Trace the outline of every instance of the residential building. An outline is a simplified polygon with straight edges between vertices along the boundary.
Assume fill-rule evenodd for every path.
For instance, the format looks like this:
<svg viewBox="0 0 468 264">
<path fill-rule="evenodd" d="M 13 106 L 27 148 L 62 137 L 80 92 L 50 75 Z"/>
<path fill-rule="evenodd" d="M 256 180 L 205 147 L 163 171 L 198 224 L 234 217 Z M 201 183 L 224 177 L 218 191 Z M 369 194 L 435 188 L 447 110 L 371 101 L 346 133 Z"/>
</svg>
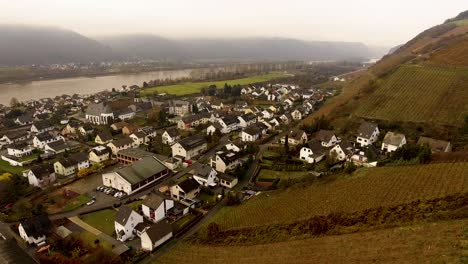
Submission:
<svg viewBox="0 0 468 264">
<path fill-rule="evenodd" d="M 7 154 L 10 156 L 17 157 L 15 158 L 20 158 L 32 155 L 32 148 L 28 143 L 24 142 L 17 142 L 7 146 Z"/>
<path fill-rule="evenodd" d="M 37 165 L 27 170 L 23 171 L 23 176 L 27 178 L 30 185 L 35 186 L 41 188 L 45 188 L 49 186 L 54 182 L 55 182 L 56 178 L 55 172 L 53 166 L 46 164 L 44 165 Z"/>
<path fill-rule="evenodd" d="M 44 132 L 46 133 L 41 133 L 34 136 L 33 141 L 33 146 L 36 148 L 40 149 L 44 149 L 47 144 L 50 143 L 61 140 L 63 141 L 65 140 L 64 137 L 58 134 L 57 135 L 53 135 L 53 134 L 49 132 Z"/>
<path fill-rule="evenodd" d="M 338 143 L 339 141 L 337 137 L 333 131 L 329 130 L 321 130 L 316 133 L 315 138 L 316 140 L 320 141 L 323 147 L 332 147 Z"/>
<path fill-rule="evenodd" d="M 321 142 L 318 141 L 314 139 L 308 142 L 307 141 L 307 146 L 302 147 L 300 151 L 300 156 L 298 157 L 308 163 L 315 163 L 320 161 L 325 157 L 327 153 L 327 149 L 322 146 Z"/>
<path fill-rule="evenodd" d="M 137 146 L 131 138 L 127 137 L 119 139 L 115 140 L 114 140 L 106 145 L 111 149 L 112 155 L 116 156 L 119 151 L 131 148 L 133 148 L 137 147 Z"/>
<path fill-rule="evenodd" d="M 155 223 L 160 221 L 166 218 L 170 209 L 174 207 L 174 201 L 170 199 L 167 199 L 159 195 L 154 193 L 149 193 L 142 203 L 142 211 L 144 216 L 149 220 Z"/>
<path fill-rule="evenodd" d="M 193 170 L 189 172 L 191 172 L 193 176 L 193 180 L 194 178 L 200 185 L 205 186 L 216 186 L 217 180 L 218 180 L 216 176 L 217 174 L 216 170 L 214 169 L 210 166 L 206 164 L 199 163 L 195 163 L 193 166 Z"/>
<path fill-rule="evenodd" d="M 366 146 L 374 143 L 377 141 L 380 134 L 380 131 L 377 124 L 369 122 L 362 122 L 360 126 L 357 131 L 357 143 L 361 145 L 362 146 Z"/>
<path fill-rule="evenodd" d="M 341 142 L 337 144 L 330 150 L 330 156 L 339 161 L 342 161 L 349 160 L 351 157 L 355 152 L 354 147 L 351 143 L 347 142 Z"/>
<path fill-rule="evenodd" d="M 398 133 L 391 132 L 387 132 L 382 142 L 382 151 L 392 152 L 396 150 L 406 144 L 406 139 L 405 135 Z"/>
<path fill-rule="evenodd" d="M 196 180 L 192 178 L 189 178 L 177 184 L 170 187 L 171 197 L 176 200 L 191 199 L 195 199 L 198 195 L 200 191 L 200 184 Z"/>
<path fill-rule="evenodd" d="M 218 175 L 217 176 L 219 181 L 218 181 L 221 186 L 228 188 L 232 188 L 236 186 L 238 182 L 238 180 L 236 177 L 223 173 L 218 173 Z"/>
<path fill-rule="evenodd" d="M 33 123 L 30 129 L 31 133 L 42 133 L 53 130 L 54 128 L 54 127 L 48 120 L 44 120 L 42 121 L 38 121 Z"/>
<path fill-rule="evenodd" d="M 212 166 L 216 169 L 216 171 L 224 173 L 224 172 L 233 170 L 238 166 L 242 165 L 242 161 L 240 157 L 236 152 L 227 151 L 225 152 L 218 152 L 213 158 L 211 162 Z"/>
<path fill-rule="evenodd" d="M 176 129 L 166 129 L 162 135 L 162 142 L 163 144 L 172 145 L 177 141 L 180 139 L 180 135 Z"/>
<path fill-rule="evenodd" d="M 97 134 L 95 138 L 95 143 L 97 144 L 104 145 L 113 141 L 113 137 L 111 133 L 107 132 L 101 132 Z"/>
<path fill-rule="evenodd" d="M 110 159 L 112 152 L 110 148 L 106 146 L 99 146 L 95 147 L 90 150 L 88 158 L 90 162 L 95 163 L 101 163 L 105 161 Z"/>
<path fill-rule="evenodd" d="M 171 146 L 172 152 L 172 156 L 176 158 L 187 160 L 193 159 L 193 158 L 198 156 L 207 150 L 207 142 L 205 138 L 201 135 L 196 135 L 183 139 Z"/>
<path fill-rule="evenodd" d="M 22 239 L 29 244 L 33 244 L 37 245 L 45 241 L 52 228 L 52 224 L 50 220 L 47 215 L 38 215 L 40 216 L 35 216 L 31 218 L 26 219 L 21 222 L 18 227 L 19 234 Z"/>
<path fill-rule="evenodd" d="M 288 134 L 288 144 L 293 146 L 302 145 L 306 143 L 307 141 L 307 137 L 306 133 L 302 130 L 298 129 L 292 129 Z M 281 144 L 285 144 L 286 138 L 286 136 L 280 139 Z"/>
<path fill-rule="evenodd" d="M 173 235 L 173 231 L 171 225 L 163 221 L 154 224 L 141 235 L 141 249 L 148 251 L 152 251 L 170 239 Z"/>
<path fill-rule="evenodd" d="M 127 206 L 125 205 L 120 207 L 115 219 L 115 229 L 117 240 L 124 242 L 130 239 L 134 239 L 134 232 L 135 228 L 139 223 L 143 223 L 143 216 L 142 216 Z"/>
<path fill-rule="evenodd" d="M 191 112 L 191 108 L 192 108 L 190 103 L 186 101 L 178 100 L 171 100 L 167 102 L 168 106 L 167 105 L 168 113 L 171 114 L 181 116 L 183 116 Z"/>
</svg>

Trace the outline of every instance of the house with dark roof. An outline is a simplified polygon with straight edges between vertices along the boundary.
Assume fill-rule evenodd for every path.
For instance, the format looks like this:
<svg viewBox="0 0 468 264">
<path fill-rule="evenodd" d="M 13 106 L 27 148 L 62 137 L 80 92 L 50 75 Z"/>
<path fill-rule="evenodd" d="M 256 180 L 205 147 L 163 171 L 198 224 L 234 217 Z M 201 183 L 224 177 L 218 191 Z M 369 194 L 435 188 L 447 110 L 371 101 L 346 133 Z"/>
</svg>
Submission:
<svg viewBox="0 0 468 264">
<path fill-rule="evenodd" d="M 192 167 L 193 169 L 188 172 L 193 175 L 193 179 L 195 179 L 200 185 L 207 186 L 215 186 L 217 183 L 217 173 L 215 169 L 210 166 L 206 164 L 199 163 L 195 163 Z"/>
<path fill-rule="evenodd" d="M 23 125 L 27 125 L 32 124 L 34 120 L 32 116 L 28 114 L 27 114 L 17 117 L 14 121 L 14 123 L 21 126 Z"/>
<path fill-rule="evenodd" d="M 100 163 L 102 162 L 110 159 L 112 152 L 110 148 L 106 146 L 99 146 L 92 148 L 89 152 L 88 157 L 89 161 L 93 163 Z"/>
<path fill-rule="evenodd" d="M 333 131 L 329 130 L 319 130 L 315 135 L 315 139 L 320 141 L 323 147 L 331 147 L 337 144 L 339 141 L 337 137 Z"/>
<path fill-rule="evenodd" d="M 245 128 L 253 124 L 254 123 L 256 123 L 258 119 L 256 115 L 252 113 L 248 113 L 240 116 L 238 116 L 239 123 L 239 127 L 244 128 Z"/>
<path fill-rule="evenodd" d="M 40 188 L 44 188 L 50 186 L 54 181 L 55 183 L 56 177 L 55 172 L 53 166 L 48 164 L 40 164 L 42 165 L 38 165 L 34 166 L 27 170 L 23 171 L 23 176 L 27 178 L 28 178 L 28 180 L 29 184 Z"/>
<path fill-rule="evenodd" d="M 104 145 L 113 141 L 113 137 L 111 133 L 107 132 L 101 132 L 97 134 L 94 141 L 95 141 L 96 144 Z"/>
<path fill-rule="evenodd" d="M 417 144 L 422 145 L 428 145 L 431 149 L 433 153 L 447 152 L 451 152 L 452 148 L 451 143 L 447 141 L 435 139 L 427 137 L 420 137 L 417 143 Z"/>
<path fill-rule="evenodd" d="M 356 151 L 354 147 L 350 142 L 344 141 L 343 141 L 334 146 L 330 151 L 330 155 L 336 159 L 337 160 L 341 161 L 348 160 L 350 159 L 352 155 L 354 155 Z"/>
<path fill-rule="evenodd" d="M 54 128 L 54 126 L 47 120 L 41 120 L 43 121 L 38 121 L 33 123 L 30 129 L 31 133 L 42 133 L 53 130 Z"/>
<path fill-rule="evenodd" d="M 169 210 L 174 207 L 174 202 L 172 199 L 168 199 L 160 195 L 153 193 L 149 193 L 143 201 L 142 206 L 142 211 L 145 218 L 155 223 L 160 221 L 167 217 Z"/>
<path fill-rule="evenodd" d="M 144 144 L 148 144 L 149 141 L 150 143 L 150 138 L 142 131 L 138 131 L 140 132 L 135 132 L 130 135 L 129 137 L 133 140 L 135 145 L 139 146 Z"/>
<path fill-rule="evenodd" d="M 130 137 L 124 137 L 113 141 L 107 144 L 107 145 L 111 150 L 113 155 L 116 156 L 119 151 L 131 148 L 133 148 L 137 147 L 134 142 Z"/>
<path fill-rule="evenodd" d="M 33 141 L 33 145 L 35 148 L 44 149 L 47 144 L 53 142 L 61 140 L 65 140 L 63 136 L 59 135 L 60 134 L 55 135 L 49 132 L 44 132 L 46 133 L 41 133 L 34 136 Z"/>
<path fill-rule="evenodd" d="M 89 123 L 85 123 L 78 128 L 78 132 L 83 136 L 85 136 L 93 133 L 94 131 L 94 130 L 93 126 Z"/>
<path fill-rule="evenodd" d="M 182 119 L 177 123 L 177 127 L 180 129 L 184 130 L 188 130 L 196 128 L 197 126 L 207 124 L 211 119 L 211 114 L 206 112 L 195 114 L 188 116 L 182 117 Z"/>
<path fill-rule="evenodd" d="M 308 142 L 307 141 L 307 145 L 301 148 L 299 158 L 304 161 L 308 163 L 313 163 L 321 161 L 326 155 L 328 151 L 327 149 L 323 147 L 320 141 L 314 139 Z"/>
<path fill-rule="evenodd" d="M 44 148 L 45 152 L 50 153 L 57 154 L 61 153 L 79 148 L 80 144 L 79 143 L 75 141 L 70 141 L 58 140 L 46 144 Z"/>
<path fill-rule="evenodd" d="M 7 131 L 0 139 L 0 143 L 1 145 L 5 145 L 14 143 L 26 140 L 31 137 L 30 136 L 28 132 L 24 130 L 21 130 L 17 131 Z"/>
<path fill-rule="evenodd" d="M 162 143 L 164 144 L 171 145 L 173 144 L 180 139 L 181 136 L 177 130 L 177 129 L 172 128 L 174 129 L 166 129 L 162 135 Z"/>
<path fill-rule="evenodd" d="M 252 125 L 244 129 L 241 133 L 241 138 L 242 142 L 253 142 L 261 138 L 263 136 L 262 135 L 266 134 L 267 128 L 265 124 L 259 122 Z"/>
<path fill-rule="evenodd" d="M 218 173 L 217 178 L 218 176 L 219 184 L 222 186 L 228 188 L 232 188 L 237 185 L 238 181 L 239 180 L 235 177 L 224 173 Z"/>
<path fill-rule="evenodd" d="M 36 216 L 24 220 L 19 224 L 18 229 L 20 237 L 29 244 L 33 244 L 37 245 L 46 240 L 47 236 L 51 231 L 52 227 L 52 224 L 50 220 L 47 215 L 39 215 L 41 216 Z"/>
<path fill-rule="evenodd" d="M 28 143 L 23 141 L 24 142 L 17 142 L 6 146 L 8 155 L 13 157 L 20 158 L 31 155 L 32 153 L 32 148 Z"/>
<path fill-rule="evenodd" d="M 217 152 L 215 156 L 213 157 L 211 161 L 211 165 L 219 172 L 224 173 L 224 172 L 233 170 L 238 166 L 242 165 L 242 160 L 238 153 L 237 153 L 233 151 L 219 151 L 221 152 Z"/>
<path fill-rule="evenodd" d="M 288 134 L 287 138 L 289 144 L 293 146 L 302 145 L 306 143 L 308 139 L 306 134 L 305 131 L 298 129 L 292 129 Z M 285 136 L 280 139 L 281 144 L 285 144 L 286 138 L 286 136 Z"/>
<path fill-rule="evenodd" d="M 135 228 L 139 223 L 143 223 L 143 216 L 142 216 L 127 206 L 124 205 L 120 207 L 115 219 L 115 229 L 117 240 L 124 242 L 129 239 L 134 239 L 134 232 Z"/>
<path fill-rule="evenodd" d="M 152 251 L 167 241 L 172 238 L 173 234 L 172 226 L 164 221 L 154 224 L 141 235 L 141 245 L 142 249 L 148 251 Z"/>
<path fill-rule="evenodd" d="M 187 160 L 191 159 L 198 156 L 207 150 L 207 141 L 203 135 L 198 134 L 193 136 L 189 137 L 183 139 L 171 146 L 172 152 L 172 157 Z"/>
<path fill-rule="evenodd" d="M 151 156 L 152 157 L 145 157 L 138 161 L 137 161 L 130 165 L 116 170 L 117 171 L 102 174 L 103 185 L 122 191 L 128 194 L 132 193 L 157 182 L 169 176 L 170 170 L 166 167 L 164 163 L 156 158 Z"/>
<path fill-rule="evenodd" d="M 197 197 L 200 192 L 200 188 L 201 186 L 195 179 L 191 178 L 187 178 L 181 182 L 170 187 L 171 197 L 176 200 L 189 199 L 193 199 Z"/>
<path fill-rule="evenodd" d="M 54 170 L 56 174 L 64 176 L 70 176 L 76 174 L 79 170 L 91 167 L 88 159 L 88 155 L 87 154 L 82 152 L 79 152 L 74 154 L 67 158 L 61 159 L 55 162 L 54 165 Z"/>
<path fill-rule="evenodd" d="M 356 137 L 357 139 L 357 143 L 361 145 L 362 146 L 367 146 L 367 145 L 375 143 L 377 141 L 380 134 L 380 131 L 377 124 L 376 123 L 368 122 L 367 123 L 366 121 L 361 123 L 360 127 L 358 128 Z"/>
</svg>

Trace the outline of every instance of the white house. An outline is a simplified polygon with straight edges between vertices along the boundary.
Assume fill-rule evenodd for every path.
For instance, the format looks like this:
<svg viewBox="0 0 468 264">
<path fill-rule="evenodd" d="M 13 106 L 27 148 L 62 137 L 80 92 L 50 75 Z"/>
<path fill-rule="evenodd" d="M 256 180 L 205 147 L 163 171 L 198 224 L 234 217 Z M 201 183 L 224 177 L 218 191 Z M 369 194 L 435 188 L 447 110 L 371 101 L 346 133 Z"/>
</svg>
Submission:
<svg viewBox="0 0 468 264">
<path fill-rule="evenodd" d="M 168 240 L 173 236 L 172 226 L 164 221 L 154 224 L 141 235 L 141 245 L 142 249 L 148 251 L 152 251 L 156 248 L 161 245 Z"/>
<path fill-rule="evenodd" d="M 340 161 L 348 160 L 354 153 L 354 148 L 350 143 L 346 142 L 340 142 L 330 150 L 330 155 L 336 159 Z"/>
<path fill-rule="evenodd" d="M 185 138 L 171 146 L 172 152 L 173 157 L 186 160 L 190 160 L 207 150 L 207 142 L 205 138 L 201 135 L 198 134 L 190 137 Z"/>
<path fill-rule="evenodd" d="M 216 185 L 218 180 L 217 177 L 217 173 L 215 169 L 208 165 L 206 164 L 196 163 L 193 165 L 194 169 L 190 171 L 193 175 L 193 179 L 195 179 L 200 185 L 205 186 L 214 186 Z"/>
<path fill-rule="evenodd" d="M 257 122 L 257 117 L 256 115 L 252 113 L 247 113 L 249 114 L 243 114 L 245 115 L 238 116 L 239 123 L 239 127 L 244 128 L 245 128 Z"/>
<path fill-rule="evenodd" d="M 20 223 L 18 227 L 19 234 L 21 238 L 29 244 L 33 244 L 37 245 L 46 240 L 47 235 L 51 230 L 52 224 L 48 216 L 44 215 L 40 215 L 25 220 Z"/>
<path fill-rule="evenodd" d="M 30 129 L 31 132 L 34 133 L 42 133 L 53 130 L 54 128 L 54 127 L 49 121 L 46 120 L 42 121 L 34 122 Z"/>
<path fill-rule="evenodd" d="M 171 197 L 176 200 L 189 199 L 193 199 L 197 197 L 200 191 L 200 184 L 196 180 L 192 178 L 188 178 L 181 182 L 170 187 Z"/>
<path fill-rule="evenodd" d="M 232 188 L 237 185 L 238 181 L 238 179 L 237 178 L 224 173 L 218 173 L 219 184 L 224 187 L 228 188 Z"/>
<path fill-rule="evenodd" d="M 137 224 L 143 223 L 143 216 L 142 216 L 127 206 L 124 205 L 120 207 L 115 219 L 115 229 L 116 235 L 118 240 L 123 242 L 129 239 L 134 239 L 134 230 Z"/>
<path fill-rule="evenodd" d="M 321 143 L 323 147 L 331 147 L 337 144 L 339 141 L 334 132 L 330 130 L 322 130 L 318 131 L 315 137 L 315 139 L 319 140 Z"/>
<path fill-rule="evenodd" d="M 315 140 L 310 140 L 305 147 L 301 148 L 299 158 L 304 161 L 308 163 L 313 163 L 321 161 L 326 155 L 327 151 L 321 144 L 319 141 Z"/>
<path fill-rule="evenodd" d="M 357 143 L 361 145 L 362 146 L 366 146 L 374 143 L 377 141 L 380 134 L 380 131 L 377 125 L 377 124 L 369 122 L 363 122 L 360 126 L 357 131 Z"/>
<path fill-rule="evenodd" d="M 176 129 L 167 129 L 169 130 L 165 130 L 161 137 L 162 137 L 162 142 L 163 144 L 172 145 L 178 140 L 180 139 L 180 135 Z"/>
<path fill-rule="evenodd" d="M 215 155 L 211 161 L 212 166 L 217 169 L 215 170 L 223 173 L 227 171 L 233 170 L 238 166 L 242 164 L 242 161 L 239 156 L 236 152 L 227 151 L 225 152 L 219 152 Z"/>
<path fill-rule="evenodd" d="M 405 135 L 397 133 L 391 132 L 387 132 L 382 142 L 382 151 L 393 152 L 407 143 Z"/>
<path fill-rule="evenodd" d="M 167 199 L 161 196 L 154 193 L 150 193 L 144 200 L 142 206 L 142 211 L 144 216 L 149 220 L 155 223 L 160 221 L 164 219 L 167 215 L 169 210 L 174 207 L 174 201 L 170 199 Z"/>
<path fill-rule="evenodd" d="M 129 137 L 125 137 L 117 140 L 115 140 L 107 144 L 107 145 L 111 150 L 113 155 L 115 156 L 121 150 L 127 149 L 130 148 L 134 148 L 138 146 L 133 140 L 133 139 Z"/>
<path fill-rule="evenodd" d="M 11 156 L 13 156 L 17 158 L 20 158 L 31 155 L 32 153 L 32 149 L 30 145 L 25 142 L 16 142 L 18 143 L 14 143 L 7 146 L 7 154 Z"/>
<path fill-rule="evenodd" d="M 48 132 L 44 133 L 41 133 L 36 135 L 33 139 L 33 145 L 35 148 L 44 149 L 47 144 L 53 142 L 61 140 L 65 140 L 63 136 L 59 135 L 57 135 L 55 136 Z"/>
<path fill-rule="evenodd" d="M 55 172 L 53 168 L 51 166 L 47 165 L 39 165 L 35 166 L 30 168 L 30 169 L 23 171 L 23 176 L 27 178 L 30 185 L 35 186 L 40 188 L 44 188 L 55 182 L 56 178 Z"/>
<path fill-rule="evenodd" d="M 242 142 L 253 142 L 261 138 L 262 135 L 266 134 L 266 125 L 262 123 L 257 123 L 255 124 L 250 126 L 245 129 L 241 132 L 241 138 Z"/>
<path fill-rule="evenodd" d="M 292 129 L 288 134 L 288 144 L 296 146 L 297 145 L 301 145 L 306 143 L 307 141 L 307 137 L 306 133 L 302 130 L 298 129 Z M 281 144 L 285 144 L 286 138 L 286 136 L 280 139 Z"/>
</svg>

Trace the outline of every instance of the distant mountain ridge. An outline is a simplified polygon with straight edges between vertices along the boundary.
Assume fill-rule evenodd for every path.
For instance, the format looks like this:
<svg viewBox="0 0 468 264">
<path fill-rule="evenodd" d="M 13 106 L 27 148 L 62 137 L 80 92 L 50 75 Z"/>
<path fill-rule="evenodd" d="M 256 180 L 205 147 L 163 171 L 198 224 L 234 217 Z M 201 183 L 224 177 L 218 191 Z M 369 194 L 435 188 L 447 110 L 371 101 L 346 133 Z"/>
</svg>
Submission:
<svg viewBox="0 0 468 264">
<path fill-rule="evenodd" d="M 72 62 L 84 63 L 126 59 L 161 59 L 173 61 L 267 61 L 302 60 L 342 60 L 374 58 L 385 54 L 381 48 L 373 48 L 357 42 L 305 41 L 287 38 L 243 38 L 221 39 L 170 39 L 148 34 L 138 34 L 104 37 L 100 37 L 95 40 L 69 30 L 51 27 L 38 27 L 14 25 L 0 25 L 0 66 L 65 63 Z"/>
<path fill-rule="evenodd" d="M 11 25 L 0 25 L 0 34 L 1 38 L 0 45 L 0 66 L 62 63 L 73 62 L 87 63 L 94 61 L 101 61 L 120 57 L 109 48 L 94 40 L 83 36 L 72 31 L 51 27 L 38 27 Z"/>
<path fill-rule="evenodd" d="M 361 43 L 343 42 L 309 41 L 303 41 L 294 39 L 280 38 L 245 38 L 223 39 L 193 39 L 171 40 L 152 35 L 125 35 L 98 39 L 102 43 L 121 53 L 129 57 L 134 57 L 158 59 L 199 60 L 336 60 L 366 58 L 373 56 L 373 51 L 367 46 Z"/>
</svg>

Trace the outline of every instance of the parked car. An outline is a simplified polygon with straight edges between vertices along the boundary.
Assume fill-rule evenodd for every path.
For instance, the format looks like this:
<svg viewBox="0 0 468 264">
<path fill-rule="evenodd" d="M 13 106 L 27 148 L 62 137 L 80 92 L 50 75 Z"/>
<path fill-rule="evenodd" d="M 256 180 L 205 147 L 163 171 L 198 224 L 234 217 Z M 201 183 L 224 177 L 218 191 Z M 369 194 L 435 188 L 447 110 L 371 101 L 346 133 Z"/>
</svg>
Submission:
<svg viewBox="0 0 468 264">
<path fill-rule="evenodd" d="M 88 206 L 89 206 L 95 203 L 96 201 L 97 200 L 92 200 L 87 203 L 85 204 Z"/>
</svg>

